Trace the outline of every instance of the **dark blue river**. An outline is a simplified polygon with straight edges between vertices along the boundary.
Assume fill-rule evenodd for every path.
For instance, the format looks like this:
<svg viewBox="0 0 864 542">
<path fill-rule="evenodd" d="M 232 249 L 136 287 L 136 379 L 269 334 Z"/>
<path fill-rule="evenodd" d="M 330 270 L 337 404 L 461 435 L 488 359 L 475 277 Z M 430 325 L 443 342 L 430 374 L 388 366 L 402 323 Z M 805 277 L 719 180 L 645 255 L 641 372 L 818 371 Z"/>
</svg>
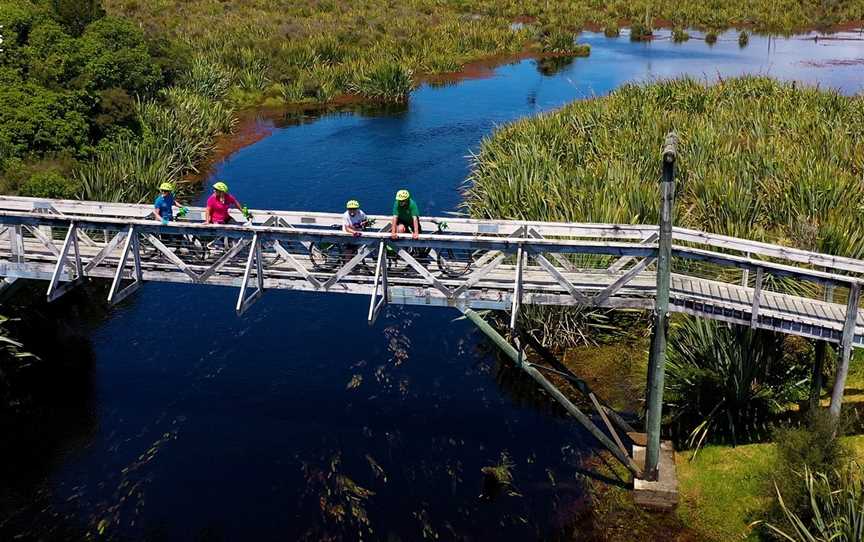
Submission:
<svg viewBox="0 0 864 542">
<path fill-rule="evenodd" d="M 592 457 L 592 441 L 572 422 L 531 393 L 533 386 L 502 368 L 487 343 L 454 309 L 390 308 L 373 328 L 366 325 L 368 298 L 270 291 L 242 318 L 234 314 L 237 291 L 218 287 L 150 284 L 116 308 L 101 304 L 107 292 L 99 284 L 47 306 L 41 300 L 43 283 L 19 294 L 9 312 L 27 317 L 22 331 L 28 345 L 63 375 L 62 381 L 45 383 L 51 393 L 43 424 L 26 437 L 2 435 L 23 442 L 1 459 L 0 539 L 79 539 L 88 533 L 118 540 L 520 540 L 553 538 L 587 506 L 581 487 L 583 461 Z M 744 73 L 764 74 L 860 93 L 864 41 L 753 38 L 743 50 L 729 33 L 712 47 L 698 40 L 676 46 L 667 38 L 640 45 L 586 33 L 582 38 L 592 45 L 592 55 L 563 65 L 527 60 L 495 69 L 492 77 L 417 89 L 403 110 L 294 114 L 272 123 L 272 134 L 216 165 L 207 185 L 223 178 L 243 203 L 259 208 L 340 211 L 346 199 L 358 198 L 367 212 L 386 213 L 398 188 L 411 189 L 425 215 L 457 210 L 471 155 L 498 124 L 556 108 L 572 100 L 602 95 L 624 83 L 685 74 L 710 79 Z M 482 468 L 503 460 L 512 464 L 513 487 L 496 495 L 484 494 Z"/>
</svg>

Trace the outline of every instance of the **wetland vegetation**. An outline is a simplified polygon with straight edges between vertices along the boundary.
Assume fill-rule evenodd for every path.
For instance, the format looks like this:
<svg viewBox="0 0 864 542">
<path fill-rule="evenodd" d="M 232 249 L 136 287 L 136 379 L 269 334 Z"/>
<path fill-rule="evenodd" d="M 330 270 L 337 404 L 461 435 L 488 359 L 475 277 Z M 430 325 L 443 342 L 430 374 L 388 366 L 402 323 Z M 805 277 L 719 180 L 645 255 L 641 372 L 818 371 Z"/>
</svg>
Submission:
<svg viewBox="0 0 864 542">
<path fill-rule="evenodd" d="M 657 26 L 673 28 L 676 43 L 689 39 L 688 29 L 700 29 L 710 44 L 724 28 L 740 28 L 739 45 L 747 46 L 750 31 L 782 34 L 864 20 L 864 1 L 660 2 L 434 1 L 376 2 L 370 0 L 289 2 L 258 0 L 252 2 L 105 0 L 0 0 L 0 193 L 142 202 L 160 181 L 187 179 L 212 154 L 214 137 L 232 131 L 238 108 L 335 102 L 347 97 L 383 103 L 404 102 L 423 75 L 456 71 L 467 61 L 528 50 L 560 56 L 588 56 L 591 49 L 575 40 L 582 28 L 598 28 L 612 38 L 629 26 L 631 39 L 650 39 Z M 657 143 L 673 127 L 681 135 L 682 151 L 676 224 L 857 258 L 864 256 L 860 201 L 864 200 L 864 106 L 861 99 L 755 76 L 709 84 L 687 79 L 623 87 L 608 97 L 578 102 L 554 113 L 513 123 L 484 142 L 466 191 L 466 211 L 478 217 L 580 221 L 657 223 Z M 812 356 L 812 348 L 758 333 L 739 338 L 725 327 L 679 321 L 670 361 L 670 413 L 691 445 L 765 440 L 774 416 L 802 398 L 801 378 Z M 525 312 L 535 327 L 563 347 L 618 335 L 625 328 L 640 337 L 646 328 L 638 316 L 561 310 Z M 706 469 L 706 479 L 688 487 L 688 463 L 682 463 L 685 524 L 714 525 L 695 505 L 726 471 Z M 829 473 L 838 465 L 822 461 L 819 472 L 789 490 L 799 496 L 845 483 L 860 495 L 860 476 Z M 18 369 L 28 362 L 9 338 L 0 367 L 0 389 L 5 399 Z M 815 515 L 789 497 L 772 517 L 785 532 Z M 749 477 L 726 500 L 733 509 L 741 499 L 770 502 Z M 709 445 L 694 462 L 727 461 L 729 449 Z M 486 473 L 508 481 L 505 455 Z M 357 496 L 346 490 L 346 503 Z"/>
<path fill-rule="evenodd" d="M 213 150 L 213 138 L 233 128 L 236 108 L 254 105 L 277 106 L 301 102 L 326 103 L 348 95 L 379 102 L 404 102 L 421 75 L 456 71 L 468 61 L 530 49 L 560 55 L 589 55 L 590 48 L 576 43 L 575 36 L 584 28 L 606 28 L 607 35 L 617 35 L 619 26 L 632 26 L 634 39 L 650 38 L 653 27 L 699 28 L 714 32 L 735 26 L 760 32 L 787 33 L 810 28 L 827 28 L 864 19 L 864 1 L 828 2 L 735 2 L 728 0 L 713 3 L 652 1 L 596 3 L 585 0 L 562 2 L 508 0 L 375 2 L 371 0 L 290 2 L 271 0 L 249 2 L 104 0 L 1 0 L 0 9 L 4 51 L 0 54 L 0 192 L 32 195 L 134 201 L 147 197 L 154 178 L 180 180 L 193 173 Z"/>
</svg>

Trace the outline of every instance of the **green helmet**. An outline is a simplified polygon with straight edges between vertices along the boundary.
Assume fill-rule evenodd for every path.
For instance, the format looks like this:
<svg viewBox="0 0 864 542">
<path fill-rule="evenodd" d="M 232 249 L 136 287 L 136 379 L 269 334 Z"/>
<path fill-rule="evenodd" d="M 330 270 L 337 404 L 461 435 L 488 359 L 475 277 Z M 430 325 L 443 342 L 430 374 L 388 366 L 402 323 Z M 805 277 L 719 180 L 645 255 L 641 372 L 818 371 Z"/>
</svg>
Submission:
<svg viewBox="0 0 864 542">
<path fill-rule="evenodd" d="M 221 181 L 217 182 L 213 185 L 214 190 L 227 193 L 229 190 L 227 184 Z"/>
<path fill-rule="evenodd" d="M 168 182 L 164 182 L 160 184 L 159 189 L 159 190 L 164 191 L 173 191 L 174 187 L 173 183 Z"/>
<path fill-rule="evenodd" d="M 351 199 L 353 200 L 349 200 L 346 204 L 346 209 L 359 209 L 360 205 L 358 201 Z"/>
<path fill-rule="evenodd" d="M 404 201 L 410 199 L 410 194 L 408 190 L 402 189 L 397 192 L 396 196 L 396 200 L 399 201 Z"/>
</svg>

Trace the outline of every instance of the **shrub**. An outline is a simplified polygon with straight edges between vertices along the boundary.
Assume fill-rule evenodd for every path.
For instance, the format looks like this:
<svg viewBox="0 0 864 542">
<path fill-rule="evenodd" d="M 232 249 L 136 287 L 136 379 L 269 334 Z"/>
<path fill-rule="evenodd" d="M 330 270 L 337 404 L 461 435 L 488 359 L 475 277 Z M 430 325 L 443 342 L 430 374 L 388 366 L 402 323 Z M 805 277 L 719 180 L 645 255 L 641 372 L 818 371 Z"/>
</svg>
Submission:
<svg viewBox="0 0 864 542">
<path fill-rule="evenodd" d="M 31 176 L 20 188 L 20 194 L 24 196 L 63 199 L 71 199 L 75 197 L 80 190 L 80 185 L 73 180 L 63 177 L 60 173 L 53 171 L 37 173 Z"/>
<path fill-rule="evenodd" d="M 351 92 L 376 100 L 395 103 L 407 101 L 410 92 L 413 87 L 412 70 L 395 61 L 386 61 L 369 66 L 361 67 L 354 80 L 349 86 Z"/>
<path fill-rule="evenodd" d="M 79 53 L 82 65 L 81 72 L 76 81 L 76 85 L 81 88 L 96 90 L 117 87 L 122 88 L 132 95 L 148 95 L 153 93 L 162 82 L 163 76 L 160 68 L 151 58 L 143 32 L 130 21 L 112 17 L 105 17 L 88 26 L 81 38 Z"/>
<path fill-rule="evenodd" d="M 77 36 L 81 34 L 88 25 L 97 20 L 105 16 L 105 11 L 102 7 L 100 0 L 51 0 L 51 6 L 59 21 L 68 29 L 70 33 Z"/>
<path fill-rule="evenodd" d="M 758 439 L 768 435 L 770 418 L 790 401 L 803 396 L 807 372 L 807 366 L 785 352 L 784 336 L 780 334 L 687 317 L 674 325 L 670 339 L 667 366 L 667 398 L 669 414 L 679 428 L 679 434 L 695 452 L 706 442 L 730 441 L 734 444 Z"/>
<path fill-rule="evenodd" d="M 88 141 L 89 128 L 86 116 L 86 108 L 78 94 L 62 91 L 55 92 L 31 83 L 11 86 L 0 86 L 0 147 L 5 147 L 10 156 L 22 157 L 32 155 L 41 156 L 47 153 L 57 152 L 67 149 L 80 150 Z"/>
<path fill-rule="evenodd" d="M 826 410 L 810 412 L 802 425 L 796 426 L 783 426 L 774 429 L 772 438 L 775 443 L 777 452 L 775 465 L 771 470 L 773 477 L 765 486 L 765 493 L 770 497 L 780 494 L 782 499 L 773 500 L 766 514 L 766 519 L 769 523 L 784 529 L 790 529 L 794 526 L 790 519 L 790 513 L 807 524 L 813 519 L 814 510 L 808 485 L 802 482 L 802 475 L 806 470 L 822 473 L 830 484 L 837 483 L 851 456 L 851 451 L 839 440 L 849 422 L 845 419 L 838 425 Z"/>
<path fill-rule="evenodd" d="M 619 37 L 620 33 L 620 29 L 617 22 L 612 22 L 607 24 L 604 28 L 604 35 L 609 38 Z"/>
<path fill-rule="evenodd" d="M 75 172 L 75 179 L 81 186 L 81 197 L 88 200 L 120 202 L 142 202 L 150 199 L 156 187 L 163 182 L 176 182 L 183 170 L 167 144 L 154 141 L 135 141 L 124 139 L 102 148 L 94 161 L 86 164 Z"/>
<path fill-rule="evenodd" d="M 219 63 L 201 56 L 196 56 L 189 67 L 188 71 L 184 73 L 181 79 L 181 84 L 183 88 L 212 100 L 222 100 L 227 96 L 233 80 L 233 74 Z"/>
<path fill-rule="evenodd" d="M 686 42 L 690 39 L 690 35 L 685 30 L 678 28 L 672 30 L 672 36 L 673 42 L 678 43 Z"/>
<path fill-rule="evenodd" d="M 799 485 L 803 485 L 807 503 L 807 517 L 802 517 L 789 506 L 779 488 L 776 488 L 777 504 L 782 510 L 788 527 L 781 527 L 771 524 L 767 524 L 769 531 L 787 540 L 794 542 L 815 542 L 819 541 L 846 542 L 857 542 L 864 539 L 864 472 L 858 463 L 851 463 L 847 468 L 831 477 L 814 471 L 805 465 L 802 473 L 797 477 Z"/>
<path fill-rule="evenodd" d="M 649 22 L 637 22 L 639 21 L 631 23 L 630 38 L 631 41 L 645 41 L 653 38 L 653 29 Z"/>
<path fill-rule="evenodd" d="M 92 121 L 95 129 L 95 139 L 97 140 L 117 132 L 121 128 L 134 132 L 140 132 L 140 126 L 135 102 L 126 91 L 120 88 L 113 88 L 99 92 L 99 101 Z"/>
</svg>

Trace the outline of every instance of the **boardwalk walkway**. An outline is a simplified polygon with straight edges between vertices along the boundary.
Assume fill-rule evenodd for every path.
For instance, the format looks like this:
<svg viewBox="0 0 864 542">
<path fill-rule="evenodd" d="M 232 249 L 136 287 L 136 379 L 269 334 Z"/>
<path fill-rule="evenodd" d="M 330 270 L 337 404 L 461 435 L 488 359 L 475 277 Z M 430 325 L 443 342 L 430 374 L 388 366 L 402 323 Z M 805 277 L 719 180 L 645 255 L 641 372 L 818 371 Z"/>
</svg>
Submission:
<svg viewBox="0 0 864 542">
<path fill-rule="evenodd" d="M 47 280 L 49 300 L 89 278 L 111 279 L 110 301 L 118 302 L 147 281 L 231 286 L 240 289 L 236 310 L 242 313 L 269 288 L 371 296 L 368 320 L 373 321 L 384 303 L 510 310 L 515 315 L 522 304 L 641 309 L 654 309 L 658 226 L 554 223 L 443 218 L 423 218 L 424 235 L 417 241 L 405 235 L 394 241 L 387 232 L 390 218 L 377 216 L 370 232 L 356 239 L 339 231 L 340 214 L 253 210 L 253 222 L 243 225 L 203 225 L 203 209 L 193 208 L 185 218 L 164 226 L 152 219 L 151 206 L 11 197 L 0 197 L 0 277 Z M 735 238 L 678 228 L 674 229 L 670 311 L 839 343 L 847 331 L 853 347 L 864 347 L 864 321 L 857 309 L 857 295 L 864 272 L 864 262 Z"/>
</svg>

